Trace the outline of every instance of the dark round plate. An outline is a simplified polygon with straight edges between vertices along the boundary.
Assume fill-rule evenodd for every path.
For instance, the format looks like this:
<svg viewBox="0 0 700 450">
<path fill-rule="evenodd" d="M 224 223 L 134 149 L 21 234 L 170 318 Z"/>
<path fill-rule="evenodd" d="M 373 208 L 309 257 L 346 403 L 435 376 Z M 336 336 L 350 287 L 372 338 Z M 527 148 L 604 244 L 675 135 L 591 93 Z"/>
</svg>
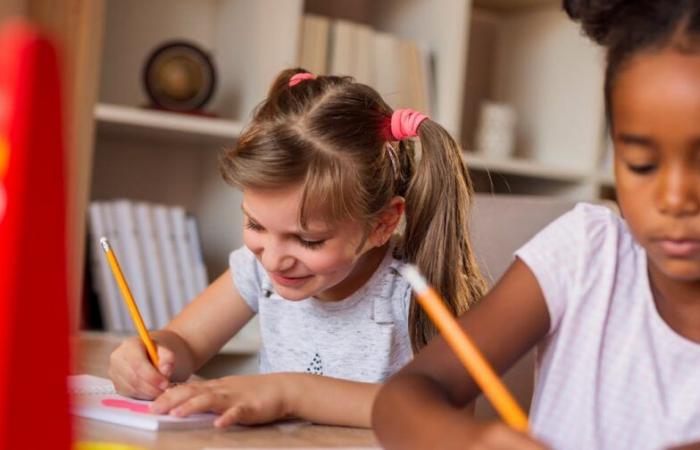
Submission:
<svg viewBox="0 0 700 450">
<path fill-rule="evenodd" d="M 170 41 L 156 48 L 148 58 L 143 71 L 143 81 L 145 89 L 151 101 L 155 106 L 169 110 L 188 112 L 195 111 L 202 108 L 210 99 L 214 92 L 216 85 L 216 75 L 215 68 L 211 59 L 206 52 L 194 44 L 184 41 Z"/>
</svg>

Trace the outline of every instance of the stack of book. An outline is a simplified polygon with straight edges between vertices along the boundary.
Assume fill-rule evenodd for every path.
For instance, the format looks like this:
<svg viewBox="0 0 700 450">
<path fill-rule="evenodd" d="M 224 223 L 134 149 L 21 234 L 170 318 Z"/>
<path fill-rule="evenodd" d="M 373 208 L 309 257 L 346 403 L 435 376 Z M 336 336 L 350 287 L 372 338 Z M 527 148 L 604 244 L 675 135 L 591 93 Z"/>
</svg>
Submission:
<svg viewBox="0 0 700 450">
<path fill-rule="evenodd" d="M 134 327 L 100 245 L 100 237 L 107 237 L 112 245 L 145 323 L 148 328 L 162 328 L 198 294 L 206 288 L 208 281 L 195 219 L 185 213 L 184 208 L 178 206 L 172 207 L 128 200 L 92 201 L 89 207 L 88 223 L 90 242 L 90 264 L 93 283 L 104 327 L 108 331 L 134 331 Z"/>
<path fill-rule="evenodd" d="M 391 34 L 377 31 L 366 25 L 307 13 L 302 20 L 298 65 L 316 74 L 350 75 L 360 82 L 375 88 L 393 108 L 411 108 L 430 114 L 433 88 L 431 52 L 424 46 L 414 41 L 401 38 Z"/>
</svg>

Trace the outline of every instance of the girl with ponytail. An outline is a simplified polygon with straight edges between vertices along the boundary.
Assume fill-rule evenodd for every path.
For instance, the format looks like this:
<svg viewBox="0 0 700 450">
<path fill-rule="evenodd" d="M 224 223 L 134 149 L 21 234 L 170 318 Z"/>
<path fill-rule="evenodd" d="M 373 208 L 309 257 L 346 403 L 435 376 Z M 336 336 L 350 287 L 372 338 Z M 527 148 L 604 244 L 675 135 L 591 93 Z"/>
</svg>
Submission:
<svg viewBox="0 0 700 450">
<path fill-rule="evenodd" d="M 162 330 L 151 333 L 159 348 L 160 368 L 151 367 L 139 339 L 129 339 L 112 354 L 110 373 L 119 393 L 156 400 L 153 407 L 156 412 L 186 415 L 206 410 L 222 413 L 215 425 L 258 423 L 293 417 L 329 424 L 369 427 L 371 406 L 380 384 L 404 365 L 437 333 L 423 312 L 414 302 L 409 285 L 397 272 L 404 263 L 415 263 L 449 303 L 454 314 L 462 314 L 485 293 L 485 284 L 473 256 L 466 227 L 473 190 L 457 144 L 440 125 L 415 110 L 392 110 L 374 90 L 347 77 L 316 76 L 298 68 L 281 72 L 234 147 L 221 156 L 221 172 L 226 181 L 243 192 L 242 209 L 245 219 L 243 235 L 245 246 L 231 253 L 229 269 Z M 167 389 L 171 381 L 184 381 L 257 313 L 261 326 L 260 375 L 248 377 L 235 376 L 199 383 L 189 383 Z"/>
<path fill-rule="evenodd" d="M 440 337 L 435 339 L 404 369 L 383 386 L 375 405 L 373 421 L 378 437 L 386 449 L 534 449 L 549 445 L 557 449 L 627 449 L 700 448 L 700 0 L 564 0 L 564 8 L 591 38 L 608 49 L 605 89 L 608 122 L 613 142 L 617 197 L 623 218 L 600 206 L 581 204 L 548 226 L 519 250 L 511 267 L 478 306 L 461 317 L 461 325 L 499 372 L 504 372 L 534 346 L 538 346 L 537 377 L 530 415 L 530 433 L 519 433 L 498 422 L 476 422 L 463 414 L 462 407 L 475 399 L 480 390 Z"/>
</svg>

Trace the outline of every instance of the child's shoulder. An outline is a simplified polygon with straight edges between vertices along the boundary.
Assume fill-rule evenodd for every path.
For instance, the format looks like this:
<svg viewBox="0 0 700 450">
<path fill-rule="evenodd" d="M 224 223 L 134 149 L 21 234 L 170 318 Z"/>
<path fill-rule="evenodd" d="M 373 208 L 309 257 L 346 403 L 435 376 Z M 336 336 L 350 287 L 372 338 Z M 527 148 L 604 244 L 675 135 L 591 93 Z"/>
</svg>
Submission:
<svg viewBox="0 0 700 450">
<path fill-rule="evenodd" d="M 560 239 L 569 242 L 585 243 L 589 244 L 603 241 L 609 239 L 611 235 L 628 235 L 628 230 L 627 226 L 612 205 L 595 204 L 582 202 L 576 204 L 572 209 L 556 219 L 541 231 L 536 237 L 541 235 L 551 242 L 555 242 Z"/>
<path fill-rule="evenodd" d="M 516 256 L 526 263 L 536 274 L 539 279 L 545 278 L 556 279 L 567 285 L 583 276 L 596 277 L 599 270 L 604 270 L 616 261 L 628 258 L 636 254 L 638 249 L 626 224 L 615 211 L 606 206 L 587 203 L 579 203 L 572 209 L 550 223 L 517 251 Z"/>
</svg>

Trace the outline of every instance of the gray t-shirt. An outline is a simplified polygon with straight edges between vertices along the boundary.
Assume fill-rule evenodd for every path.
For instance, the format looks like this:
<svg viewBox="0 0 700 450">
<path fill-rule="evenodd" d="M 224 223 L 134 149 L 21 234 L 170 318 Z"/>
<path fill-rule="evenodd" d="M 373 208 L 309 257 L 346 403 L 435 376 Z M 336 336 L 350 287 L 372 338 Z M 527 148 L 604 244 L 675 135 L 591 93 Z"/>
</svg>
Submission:
<svg viewBox="0 0 700 450">
<path fill-rule="evenodd" d="M 245 245 L 230 254 L 229 263 L 234 282 L 242 298 L 259 316 L 262 344 L 259 356 L 260 372 L 305 372 L 361 382 L 382 382 L 411 360 L 412 353 L 408 331 L 408 313 L 411 296 L 410 285 L 396 272 L 403 263 L 393 258 L 391 249 L 366 284 L 345 299 L 334 302 L 325 302 L 312 298 L 296 301 L 285 300 L 275 292 L 267 274 L 252 252 Z"/>
</svg>

